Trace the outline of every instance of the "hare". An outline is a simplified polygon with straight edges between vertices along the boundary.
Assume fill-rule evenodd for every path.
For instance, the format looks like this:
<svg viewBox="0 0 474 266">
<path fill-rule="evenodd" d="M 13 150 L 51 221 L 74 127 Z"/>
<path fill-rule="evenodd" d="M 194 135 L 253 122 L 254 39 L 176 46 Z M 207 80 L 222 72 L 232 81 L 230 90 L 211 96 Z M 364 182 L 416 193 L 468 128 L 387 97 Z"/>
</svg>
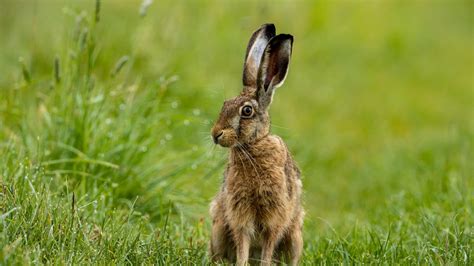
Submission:
<svg viewBox="0 0 474 266">
<path fill-rule="evenodd" d="M 250 38 L 244 63 L 243 80 L 243 89 L 239 96 L 224 102 L 220 115 L 211 132 L 213 140 L 216 144 L 230 148 L 229 161 L 224 174 L 224 179 L 221 189 L 210 205 L 210 214 L 212 218 L 212 228 L 210 246 L 210 255 L 212 260 L 234 262 L 238 265 L 259 262 L 263 265 L 270 265 L 273 260 L 279 261 L 283 260 L 297 266 L 303 247 L 302 230 L 304 211 L 301 205 L 302 183 L 300 177 L 300 172 L 287 147 L 280 137 L 270 134 L 270 120 L 268 112 L 275 89 L 283 84 L 287 74 L 292 51 L 293 37 L 287 34 L 275 35 L 275 26 L 271 24 L 263 24 Z"/>
</svg>

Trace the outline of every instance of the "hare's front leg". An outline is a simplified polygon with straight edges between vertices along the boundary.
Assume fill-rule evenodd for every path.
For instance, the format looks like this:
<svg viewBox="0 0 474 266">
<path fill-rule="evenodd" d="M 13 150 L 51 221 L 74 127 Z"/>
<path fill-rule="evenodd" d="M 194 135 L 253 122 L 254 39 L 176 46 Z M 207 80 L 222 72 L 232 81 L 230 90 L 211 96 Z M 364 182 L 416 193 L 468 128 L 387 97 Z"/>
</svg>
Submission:
<svg viewBox="0 0 474 266">
<path fill-rule="evenodd" d="M 218 262 L 226 259 L 231 261 L 235 256 L 235 252 L 233 252 L 234 246 L 232 240 L 233 239 L 229 239 L 229 229 L 226 223 L 222 204 L 222 196 L 218 195 L 213 201 L 210 208 L 210 213 L 212 220 L 212 224 L 211 239 L 209 247 L 209 252 L 212 262 Z"/>
<path fill-rule="evenodd" d="M 278 227 L 268 230 L 264 235 L 264 240 L 262 250 L 262 255 L 261 259 L 262 259 L 261 265 L 271 265 L 274 252 L 276 244 L 280 239 L 283 232 L 282 228 Z"/>
<path fill-rule="evenodd" d="M 290 256 L 290 265 L 294 266 L 298 265 L 298 262 L 300 258 L 303 248 L 303 240 L 302 235 L 301 226 L 297 225 L 289 232 L 290 248 L 289 252 Z"/>
<path fill-rule="evenodd" d="M 226 249 L 230 247 L 226 247 L 227 242 L 225 239 L 226 235 L 225 226 L 223 220 L 217 218 L 213 220 L 211 236 L 211 239 L 209 249 L 210 256 L 212 261 L 216 262 L 220 261 L 224 258 L 226 250 Z"/>
<path fill-rule="evenodd" d="M 234 239 L 236 247 L 237 263 L 238 266 L 246 265 L 248 261 L 249 256 L 250 242 L 250 235 L 248 231 L 243 229 L 239 229 L 239 230 L 234 231 Z"/>
</svg>

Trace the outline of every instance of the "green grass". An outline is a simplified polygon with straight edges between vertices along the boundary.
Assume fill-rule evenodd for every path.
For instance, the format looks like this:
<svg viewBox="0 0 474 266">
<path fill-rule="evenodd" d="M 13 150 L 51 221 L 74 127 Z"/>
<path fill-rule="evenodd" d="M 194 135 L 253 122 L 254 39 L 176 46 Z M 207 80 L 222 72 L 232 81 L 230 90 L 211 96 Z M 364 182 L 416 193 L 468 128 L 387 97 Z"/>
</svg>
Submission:
<svg viewBox="0 0 474 266">
<path fill-rule="evenodd" d="M 220 186 L 227 151 L 211 144 L 209 132 L 224 99 L 239 93 L 244 49 L 251 32 L 262 23 L 275 22 L 278 31 L 295 35 L 294 52 L 287 81 L 277 92 L 271 109 L 273 132 L 284 138 L 303 172 L 306 210 L 304 264 L 472 264 L 474 240 L 474 169 L 473 165 L 474 97 L 473 4 L 467 1 L 437 2 L 277 2 L 231 2 L 155 1 L 144 16 L 140 16 L 138 1 L 102 1 L 97 13 L 95 1 L 6 1 L 0 3 L 0 247 L 0 264 L 70 264 L 74 263 L 121 264 L 208 264 L 207 249 L 210 225 L 206 207 Z"/>
</svg>

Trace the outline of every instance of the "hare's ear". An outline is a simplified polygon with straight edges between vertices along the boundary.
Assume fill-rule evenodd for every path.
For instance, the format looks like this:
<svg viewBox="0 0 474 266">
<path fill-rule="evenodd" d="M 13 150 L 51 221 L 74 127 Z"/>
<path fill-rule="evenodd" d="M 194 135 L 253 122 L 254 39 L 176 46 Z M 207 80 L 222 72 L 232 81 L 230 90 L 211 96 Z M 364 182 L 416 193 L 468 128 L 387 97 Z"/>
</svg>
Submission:
<svg viewBox="0 0 474 266">
<path fill-rule="evenodd" d="M 262 55 L 270 39 L 274 37 L 276 32 L 274 24 L 264 24 L 257 30 L 253 33 L 249 41 L 247 48 L 246 55 L 244 63 L 243 78 L 243 85 L 246 87 L 251 87 L 255 88 L 257 85 L 257 77 L 259 66 L 261 61 Z"/>
<path fill-rule="evenodd" d="M 257 99 L 261 108 L 268 108 L 272 100 L 273 94 L 275 89 L 283 84 L 288 72 L 289 64 L 292 51 L 293 40 L 293 36 L 288 34 L 279 34 L 270 40 L 264 51 L 259 68 L 257 79 Z"/>
</svg>

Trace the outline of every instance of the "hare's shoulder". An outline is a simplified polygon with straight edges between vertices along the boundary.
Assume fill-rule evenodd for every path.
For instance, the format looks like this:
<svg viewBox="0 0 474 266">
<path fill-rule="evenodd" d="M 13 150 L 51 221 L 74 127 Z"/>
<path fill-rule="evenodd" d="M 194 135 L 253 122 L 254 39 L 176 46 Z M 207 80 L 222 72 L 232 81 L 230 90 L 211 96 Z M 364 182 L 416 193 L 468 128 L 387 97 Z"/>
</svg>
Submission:
<svg viewBox="0 0 474 266">
<path fill-rule="evenodd" d="M 257 159 L 262 159 L 265 161 L 271 160 L 274 165 L 283 165 L 286 159 L 287 149 L 286 145 L 280 137 L 276 135 L 269 135 L 256 143 L 251 147 L 253 156 L 254 154 Z"/>
<path fill-rule="evenodd" d="M 296 180 L 300 180 L 301 178 L 301 172 L 288 147 L 281 137 L 280 137 L 276 135 L 271 136 L 277 141 L 279 142 L 281 146 L 284 150 L 284 169 L 288 184 L 292 184 Z M 290 195 L 292 189 L 290 188 L 289 187 Z"/>
</svg>

